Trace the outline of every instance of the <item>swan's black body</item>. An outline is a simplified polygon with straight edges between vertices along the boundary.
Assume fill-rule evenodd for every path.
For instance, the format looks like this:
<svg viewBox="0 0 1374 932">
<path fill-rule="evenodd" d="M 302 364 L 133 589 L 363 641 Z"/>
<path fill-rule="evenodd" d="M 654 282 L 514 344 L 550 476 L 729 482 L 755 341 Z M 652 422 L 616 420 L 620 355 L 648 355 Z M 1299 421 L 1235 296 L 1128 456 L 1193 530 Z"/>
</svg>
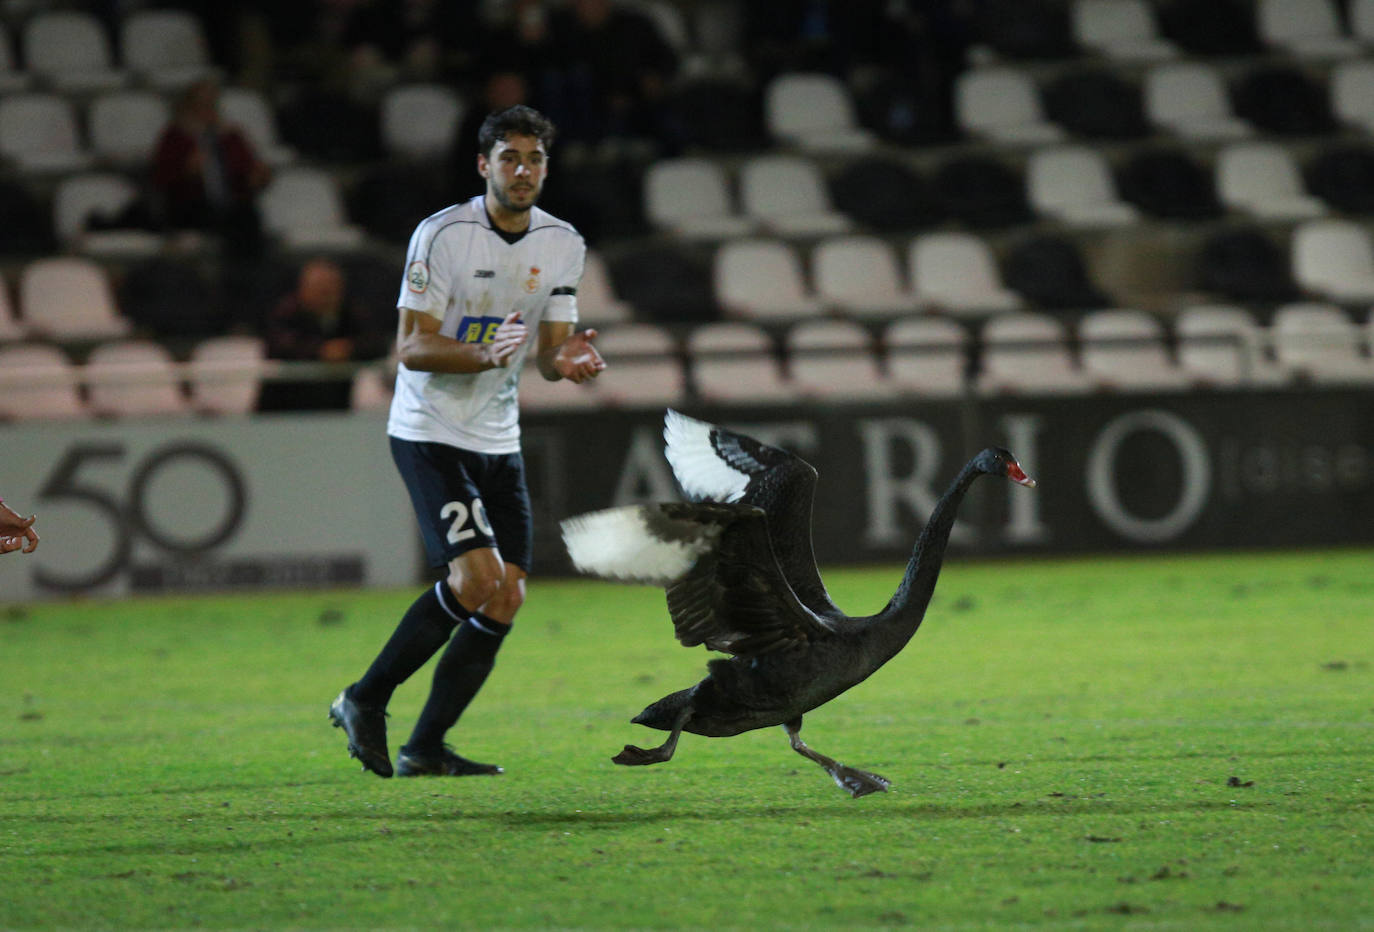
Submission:
<svg viewBox="0 0 1374 932">
<path fill-rule="evenodd" d="M 635 533 L 659 541 L 694 542 L 679 566 L 632 568 L 621 555 L 606 560 L 589 553 L 598 530 L 576 518 L 565 523 L 565 537 L 576 564 L 598 574 L 664 583 L 677 638 L 686 646 L 700 644 L 735 655 L 708 662 L 708 675 L 694 686 L 666 696 L 645 709 L 633 722 L 672 733 L 663 746 L 646 750 L 629 745 L 614 760 L 623 764 L 646 764 L 670 759 L 681 731 L 718 738 L 772 725 L 784 725 L 795 750 L 822 765 L 844 789 L 856 796 L 887 788 L 886 779 L 841 765 L 807 747 L 798 736 L 802 717 L 868 677 L 904 647 L 921 623 L 936 583 L 959 504 L 978 475 L 999 475 L 1033 486 L 1007 450 L 987 448 L 966 464 L 937 505 L 921 533 L 897 591 L 884 609 L 869 617 L 848 617 L 835 607 L 819 578 L 811 545 L 810 526 L 816 471 L 797 457 L 753 439 L 668 412 L 668 456 L 681 483 L 690 495 L 718 500 L 634 507 L 597 514 L 624 519 Z M 626 551 L 642 559 L 643 549 L 637 546 Z"/>
</svg>

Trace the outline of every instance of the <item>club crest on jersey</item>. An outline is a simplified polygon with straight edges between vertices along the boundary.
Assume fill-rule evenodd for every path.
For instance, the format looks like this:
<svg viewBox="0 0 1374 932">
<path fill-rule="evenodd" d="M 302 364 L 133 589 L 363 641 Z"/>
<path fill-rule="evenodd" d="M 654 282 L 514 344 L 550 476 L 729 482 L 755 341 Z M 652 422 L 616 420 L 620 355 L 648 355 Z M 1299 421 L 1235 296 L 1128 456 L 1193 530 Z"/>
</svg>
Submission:
<svg viewBox="0 0 1374 932">
<path fill-rule="evenodd" d="M 540 268 L 531 266 L 529 270 L 529 274 L 524 283 L 524 288 L 527 293 L 533 293 L 537 291 L 539 287 L 539 282 Z"/>
<path fill-rule="evenodd" d="M 458 341 L 464 343 L 488 343 L 492 342 L 496 328 L 501 324 L 503 318 L 492 316 L 463 316 L 460 321 L 455 336 Z"/>
<path fill-rule="evenodd" d="M 406 275 L 407 287 L 411 292 L 419 294 L 426 292 L 429 282 L 429 272 L 427 264 L 421 260 L 416 260 L 409 264 Z"/>
</svg>

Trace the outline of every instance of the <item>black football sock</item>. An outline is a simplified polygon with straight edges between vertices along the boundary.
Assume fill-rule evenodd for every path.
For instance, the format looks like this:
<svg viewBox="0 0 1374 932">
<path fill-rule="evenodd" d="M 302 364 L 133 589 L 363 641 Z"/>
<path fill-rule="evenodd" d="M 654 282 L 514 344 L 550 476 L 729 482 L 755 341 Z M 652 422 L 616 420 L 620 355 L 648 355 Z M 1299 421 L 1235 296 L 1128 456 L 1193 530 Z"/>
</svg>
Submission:
<svg viewBox="0 0 1374 932">
<path fill-rule="evenodd" d="M 459 626 L 437 664 L 430 694 L 406 746 L 407 751 L 436 752 L 442 749 L 445 733 L 453 727 L 482 686 L 493 667 L 496 655 L 510 626 L 496 622 L 480 613 L 474 613 L 470 619 Z"/>
<path fill-rule="evenodd" d="M 396 688 L 425 664 L 448 640 L 453 631 L 469 614 L 452 594 L 445 583 L 441 581 L 415 600 L 402 618 L 393 634 L 362 678 L 351 687 L 351 698 L 362 704 L 384 709 Z"/>
</svg>

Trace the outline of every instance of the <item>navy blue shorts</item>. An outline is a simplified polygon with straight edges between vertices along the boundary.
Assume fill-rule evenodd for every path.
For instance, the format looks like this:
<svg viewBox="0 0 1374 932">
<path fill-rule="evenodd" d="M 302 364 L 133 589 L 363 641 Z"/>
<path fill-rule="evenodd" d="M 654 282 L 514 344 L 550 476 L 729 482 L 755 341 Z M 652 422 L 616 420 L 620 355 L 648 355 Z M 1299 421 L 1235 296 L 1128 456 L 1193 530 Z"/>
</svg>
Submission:
<svg viewBox="0 0 1374 932">
<path fill-rule="evenodd" d="M 482 454 L 435 442 L 416 442 L 389 437 L 392 455 L 412 499 L 431 566 L 441 567 L 467 551 L 480 547 L 497 547 L 503 560 L 529 572 L 532 560 L 532 511 L 521 454 Z"/>
</svg>

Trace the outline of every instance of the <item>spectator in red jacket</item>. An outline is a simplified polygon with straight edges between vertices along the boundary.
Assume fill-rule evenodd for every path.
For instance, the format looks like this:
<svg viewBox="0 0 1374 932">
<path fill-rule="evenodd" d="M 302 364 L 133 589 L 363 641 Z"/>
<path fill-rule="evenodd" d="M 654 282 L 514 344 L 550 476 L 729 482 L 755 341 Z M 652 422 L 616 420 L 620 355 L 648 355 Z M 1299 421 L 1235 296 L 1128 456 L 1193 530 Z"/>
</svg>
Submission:
<svg viewBox="0 0 1374 932">
<path fill-rule="evenodd" d="M 176 230 L 198 230 L 224 237 L 226 248 L 235 253 L 256 253 L 261 247 L 261 228 L 253 198 L 270 180 L 270 168 L 260 159 L 246 135 L 236 126 L 223 122 L 218 107 L 220 92 L 217 82 L 205 79 L 192 84 L 179 100 L 172 120 L 164 129 L 155 148 L 152 180 L 157 213 L 166 227 Z"/>
</svg>

